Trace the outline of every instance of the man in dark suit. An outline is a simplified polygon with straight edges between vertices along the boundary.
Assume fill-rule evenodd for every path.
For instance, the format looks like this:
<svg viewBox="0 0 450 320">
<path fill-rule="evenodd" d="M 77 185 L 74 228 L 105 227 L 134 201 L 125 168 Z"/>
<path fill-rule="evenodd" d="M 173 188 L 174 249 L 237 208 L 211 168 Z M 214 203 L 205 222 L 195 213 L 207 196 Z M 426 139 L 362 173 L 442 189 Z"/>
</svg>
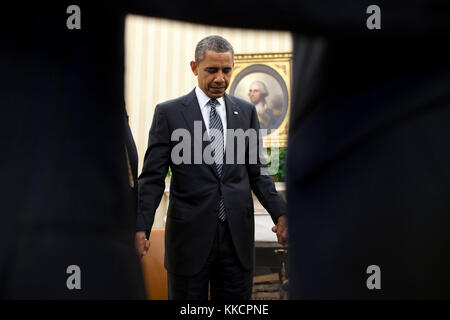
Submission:
<svg viewBox="0 0 450 320">
<path fill-rule="evenodd" d="M 134 240 L 136 220 L 135 194 L 130 188 L 130 166 L 134 176 L 137 168 L 133 155 L 133 143 L 127 135 L 123 93 L 124 9 L 102 2 L 76 1 L 80 9 L 81 29 L 68 29 L 67 22 L 71 15 L 67 10 L 73 3 L 68 1 L 53 2 L 43 1 L 25 6 L 10 1 L 2 10 L 7 13 L 0 21 L 0 34 L 2 41 L 0 56 L 0 104 L 4 118 L 9 120 L 0 126 L 2 155 L 0 173 L 3 180 L 0 195 L 0 297 L 13 298 L 102 299 L 144 298 L 145 294 L 140 265 L 134 249 Z M 79 286 L 73 286 L 75 279 L 79 279 Z"/>
<path fill-rule="evenodd" d="M 254 106 L 240 99 L 225 94 L 233 69 L 233 49 L 227 40 L 218 36 L 210 36 L 200 41 L 196 46 L 195 61 L 191 62 L 192 71 L 198 78 L 198 86 L 185 96 L 159 104 L 156 108 L 142 173 L 139 178 L 139 214 L 143 215 L 145 222 L 145 230 L 149 232 L 164 189 L 164 179 L 170 165 L 172 173 L 169 208 L 167 213 L 166 234 L 165 265 L 168 271 L 169 299 L 208 299 L 208 284 L 211 285 L 211 299 L 251 299 L 254 239 L 254 219 L 252 190 L 270 214 L 276 226 L 280 243 L 285 244 L 287 232 L 284 201 L 275 189 L 273 179 L 266 174 L 260 160 L 251 161 L 251 153 L 262 147 L 248 136 L 242 141 L 231 132 L 237 129 L 253 131 L 257 137 L 259 126 L 256 110 Z M 181 152 L 182 162 L 175 159 L 180 153 L 173 138 L 178 129 L 191 134 L 187 146 Z M 210 150 L 212 161 L 208 164 L 207 155 Z M 197 161 L 195 153 L 204 159 Z M 237 162 L 242 155 L 244 162 Z M 206 142 L 204 136 L 210 137 Z M 143 237 L 143 232 L 138 236 Z"/>
</svg>

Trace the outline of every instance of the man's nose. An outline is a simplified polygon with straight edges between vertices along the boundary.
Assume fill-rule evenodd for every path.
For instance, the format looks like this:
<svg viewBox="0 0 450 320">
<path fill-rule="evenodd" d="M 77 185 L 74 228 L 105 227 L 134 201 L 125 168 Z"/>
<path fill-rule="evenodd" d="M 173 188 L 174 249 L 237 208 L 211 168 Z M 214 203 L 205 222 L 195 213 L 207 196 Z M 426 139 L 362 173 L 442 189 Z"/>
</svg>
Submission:
<svg viewBox="0 0 450 320">
<path fill-rule="evenodd" d="M 221 72 L 219 72 L 216 76 L 214 80 L 215 82 L 222 83 L 225 81 L 224 74 Z"/>
</svg>

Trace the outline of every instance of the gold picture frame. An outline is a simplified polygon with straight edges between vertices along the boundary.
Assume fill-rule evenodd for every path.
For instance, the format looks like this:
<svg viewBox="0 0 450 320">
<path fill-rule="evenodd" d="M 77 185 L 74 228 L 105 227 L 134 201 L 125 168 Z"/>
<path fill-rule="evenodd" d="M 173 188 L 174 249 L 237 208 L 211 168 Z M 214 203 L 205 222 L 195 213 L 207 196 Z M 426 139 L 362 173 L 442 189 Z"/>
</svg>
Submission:
<svg viewBox="0 0 450 320">
<path fill-rule="evenodd" d="M 234 58 L 234 70 L 230 82 L 228 93 L 232 95 L 250 102 L 257 108 L 258 116 L 260 123 L 262 129 L 267 129 L 267 134 L 263 134 L 263 141 L 264 147 L 287 147 L 289 117 L 291 102 L 292 62 L 292 53 L 266 53 L 264 54 L 236 54 Z M 259 90 L 262 94 L 250 97 L 250 88 Z"/>
</svg>

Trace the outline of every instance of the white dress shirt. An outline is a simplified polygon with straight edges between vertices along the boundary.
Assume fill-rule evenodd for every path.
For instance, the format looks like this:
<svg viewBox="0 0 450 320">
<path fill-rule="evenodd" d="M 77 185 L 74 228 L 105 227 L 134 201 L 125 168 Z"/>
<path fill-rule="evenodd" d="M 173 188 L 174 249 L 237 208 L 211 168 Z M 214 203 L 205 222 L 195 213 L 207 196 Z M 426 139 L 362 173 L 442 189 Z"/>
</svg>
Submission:
<svg viewBox="0 0 450 320">
<path fill-rule="evenodd" d="M 197 86 L 195 89 L 196 96 L 199 103 L 200 108 L 206 128 L 209 136 L 209 130 L 210 130 L 209 126 L 210 112 L 211 107 L 207 104 L 211 99 Z M 225 101 L 223 96 L 215 100 L 219 101 L 216 105 L 216 109 L 221 119 L 224 132 L 224 149 L 226 145 L 226 135 L 227 125 L 226 114 Z"/>
</svg>

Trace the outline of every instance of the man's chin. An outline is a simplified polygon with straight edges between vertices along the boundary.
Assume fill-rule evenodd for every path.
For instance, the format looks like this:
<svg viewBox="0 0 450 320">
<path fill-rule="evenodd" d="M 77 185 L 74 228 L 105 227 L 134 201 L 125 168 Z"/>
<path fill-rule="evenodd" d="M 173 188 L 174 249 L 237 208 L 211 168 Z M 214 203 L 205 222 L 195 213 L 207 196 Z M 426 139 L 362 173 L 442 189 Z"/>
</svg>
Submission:
<svg viewBox="0 0 450 320">
<path fill-rule="evenodd" d="M 225 90 L 219 89 L 212 89 L 209 91 L 210 95 L 209 96 L 213 98 L 219 98 L 223 96 L 225 92 Z"/>
</svg>

